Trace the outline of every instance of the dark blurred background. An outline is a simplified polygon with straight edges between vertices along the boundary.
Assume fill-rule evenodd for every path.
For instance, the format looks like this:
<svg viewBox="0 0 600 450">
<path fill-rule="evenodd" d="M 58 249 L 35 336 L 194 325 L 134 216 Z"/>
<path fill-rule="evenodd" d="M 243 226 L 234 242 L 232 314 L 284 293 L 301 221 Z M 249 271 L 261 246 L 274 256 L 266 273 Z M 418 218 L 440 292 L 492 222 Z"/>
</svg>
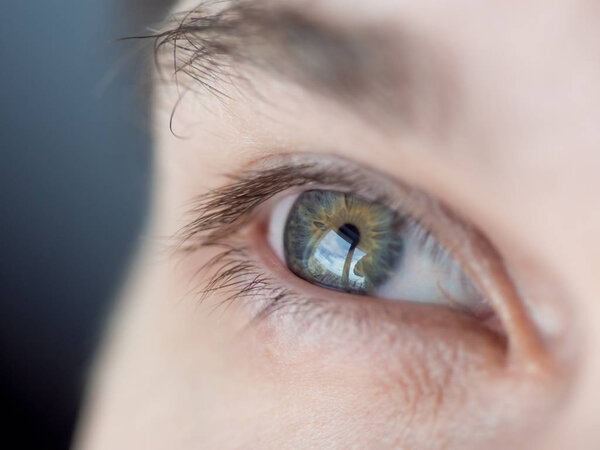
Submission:
<svg viewBox="0 0 600 450">
<path fill-rule="evenodd" d="M 68 448 L 86 375 L 105 318 L 136 247 L 147 209 L 151 148 L 146 124 L 143 82 L 148 46 L 135 41 L 112 43 L 116 38 L 144 33 L 165 14 L 168 0 L 50 0 L 35 2 L 3 1 L 0 35 L 0 141 L 1 145 L 0 178 L 0 402 L 3 412 L 2 448 Z"/>
</svg>

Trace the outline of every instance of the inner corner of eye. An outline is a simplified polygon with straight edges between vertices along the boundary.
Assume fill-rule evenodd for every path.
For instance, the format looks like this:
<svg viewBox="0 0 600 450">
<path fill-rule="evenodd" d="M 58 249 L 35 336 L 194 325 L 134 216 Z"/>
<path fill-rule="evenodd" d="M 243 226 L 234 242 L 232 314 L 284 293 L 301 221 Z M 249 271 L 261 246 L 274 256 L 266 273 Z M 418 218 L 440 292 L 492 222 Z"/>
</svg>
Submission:
<svg viewBox="0 0 600 450">
<path fill-rule="evenodd" d="M 288 216 L 295 201 L 300 194 L 299 193 L 286 195 L 276 201 L 270 213 L 267 232 L 267 239 L 275 254 L 283 261 L 285 261 L 283 234 Z"/>
</svg>

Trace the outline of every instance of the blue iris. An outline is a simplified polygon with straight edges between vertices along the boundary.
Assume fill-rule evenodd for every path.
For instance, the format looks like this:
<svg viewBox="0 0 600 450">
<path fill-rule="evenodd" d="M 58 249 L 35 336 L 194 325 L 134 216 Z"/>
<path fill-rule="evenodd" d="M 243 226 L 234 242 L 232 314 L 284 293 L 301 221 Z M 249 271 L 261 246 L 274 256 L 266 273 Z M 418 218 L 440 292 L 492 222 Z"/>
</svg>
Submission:
<svg viewBox="0 0 600 450">
<path fill-rule="evenodd" d="M 313 283 L 336 290 L 361 294 L 372 294 L 389 279 L 401 262 L 403 251 L 403 241 L 402 236 L 405 220 L 400 214 L 380 203 L 372 202 L 352 194 L 342 192 L 325 190 L 310 190 L 303 193 L 297 198 L 288 215 L 284 232 L 284 252 L 287 266 L 298 276 Z"/>
</svg>

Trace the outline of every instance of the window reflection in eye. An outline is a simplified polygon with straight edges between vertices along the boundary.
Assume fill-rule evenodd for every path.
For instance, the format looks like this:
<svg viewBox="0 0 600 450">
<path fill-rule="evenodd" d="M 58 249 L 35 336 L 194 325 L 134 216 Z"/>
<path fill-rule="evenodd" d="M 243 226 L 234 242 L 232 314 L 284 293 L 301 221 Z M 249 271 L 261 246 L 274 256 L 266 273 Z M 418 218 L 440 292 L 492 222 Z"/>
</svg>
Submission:
<svg viewBox="0 0 600 450">
<path fill-rule="evenodd" d="M 287 217 L 275 217 L 272 222 L 277 229 L 270 230 L 272 245 L 279 256 L 293 273 L 307 281 L 323 287 L 353 294 L 365 295 L 399 301 L 407 301 L 448 306 L 471 314 L 482 319 L 487 318 L 493 314 L 493 310 L 465 275 L 460 266 L 430 232 L 410 217 L 409 213 L 401 213 L 378 202 L 373 202 L 350 193 L 328 190 L 308 190 L 296 196 L 282 200 L 281 205 L 274 208 L 273 214 Z"/>
<path fill-rule="evenodd" d="M 316 248 L 310 257 L 313 261 L 308 264 L 309 268 L 317 267 L 316 276 L 321 272 L 325 272 L 327 278 L 338 278 L 343 289 L 351 289 L 350 286 L 365 286 L 367 282 L 364 272 L 357 267 L 357 263 L 362 262 L 367 253 L 363 252 L 358 245 L 360 242 L 360 231 L 354 226 L 350 224 L 344 224 L 336 230 L 330 229 L 325 232 L 315 244 Z M 285 255 L 289 257 L 290 254 L 289 250 Z M 327 287 L 336 287 L 335 284 Z M 288 266 L 293 263 L 288 262 Z M 303 265 L 301 261 L 299 265 Z"/>
</svg>

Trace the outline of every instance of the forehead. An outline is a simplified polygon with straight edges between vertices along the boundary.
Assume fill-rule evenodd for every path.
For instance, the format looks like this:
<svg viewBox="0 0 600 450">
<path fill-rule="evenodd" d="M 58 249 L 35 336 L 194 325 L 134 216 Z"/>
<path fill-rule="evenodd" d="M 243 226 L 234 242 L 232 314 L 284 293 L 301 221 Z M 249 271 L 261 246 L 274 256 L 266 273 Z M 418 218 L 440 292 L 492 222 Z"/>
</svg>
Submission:
<svg viewBox="0 0 600 450">
<path fill-rule="evenodd" d="M 369 28 L 383 30 L 389 36 L 408 34 L 436 48 L 443 54 L 448 72 L 456 82 L 456 88 L 461 97 L 454 112 L 463 121 L 455 131 L 486 136 L 488 146 L 499 141 L 495 138 L 502 134 L 502 146 L 507 147 L 506 139 L 517 138 L 522 146 L 528 139 L 541 139 L 540 129 L 553 130 L 555 143 L 557 133 L 582 135 L 595 128 L 596 119 L 600 114 L 600 73 L 597 56 L 600 51 L 600 3 L 588 0 L 559 0 L 552 2 L 533 0 L 505 1 L 452 0 L 448 1 L 428 0 L 257 0 L 249 3 L 275 8 L 289 8 L 336 25 L 344 26 L 346 30 Z M 175 10 L 184 11 L 199 7 L 199 0 L 185 0 L 177 4 Z M 218 9 L 229 2 L 214 2 L 212 7 Z"/>
<path fill-rule="evenodd" d="M 200 6 L 217 10 L 236 3 L 259 4 L 263 6 L 276 8 L 281 7 L 291 8 L 311 14 L 322 15 L 341 22 L 384 24 L 392 25 L 400 23 L 410 23 L 423 28 L 435 27 L 441 33 L 448 31 L 456 35 L 483 27 L 489 31 L 488 27 L 495 24 L 504 25 L 511 23 L 515 27 L 527 23 L 531 26 L 534 22 L 541 23 L 554 18 L 566 23 L 586 22 L 590 24 L 596 22 L 600 11 L 600 4 L 595 0 L 558 0 L 551 2 L 539 0 L 403 0 L 241 0 L 181 0 L 175 3 L 174 11 L 186 11 Z"/>
<path fill-rule="evenodd" d="M 596 56 L 600 48 L 600 4 L 594 0 L 557 0 L 552 2 L 536 0 L 503 1 L 499 0 L 480 1 L 476 0 L 292 0 L 253 0 L 241 2 L 275 9 L 285 8 L 322 19 L 327 23 L 343 26 L 348 30 L 367 28 L 381 30 L 391 37 L 409 33 L 448 52 L 457 70 L 462 74 L 474 78 L 482 73 L 493 83 L 508 76 L 507 83 L 496 83 L 497 86 L 509 84 L 516 72 L 523 85 L 530 81 L 526 77 L 546 74 L 541 81 L 558 82 L 557 78 L 568 76 L 578 70 L 588 70 L 583 65 L 597 60 Z M 177 3 L 176 11 L 192 10 L 200 5 L 206 10 L 223 8 L 227 5 L 240 2 L 184 0 Z"/>
</svg>

